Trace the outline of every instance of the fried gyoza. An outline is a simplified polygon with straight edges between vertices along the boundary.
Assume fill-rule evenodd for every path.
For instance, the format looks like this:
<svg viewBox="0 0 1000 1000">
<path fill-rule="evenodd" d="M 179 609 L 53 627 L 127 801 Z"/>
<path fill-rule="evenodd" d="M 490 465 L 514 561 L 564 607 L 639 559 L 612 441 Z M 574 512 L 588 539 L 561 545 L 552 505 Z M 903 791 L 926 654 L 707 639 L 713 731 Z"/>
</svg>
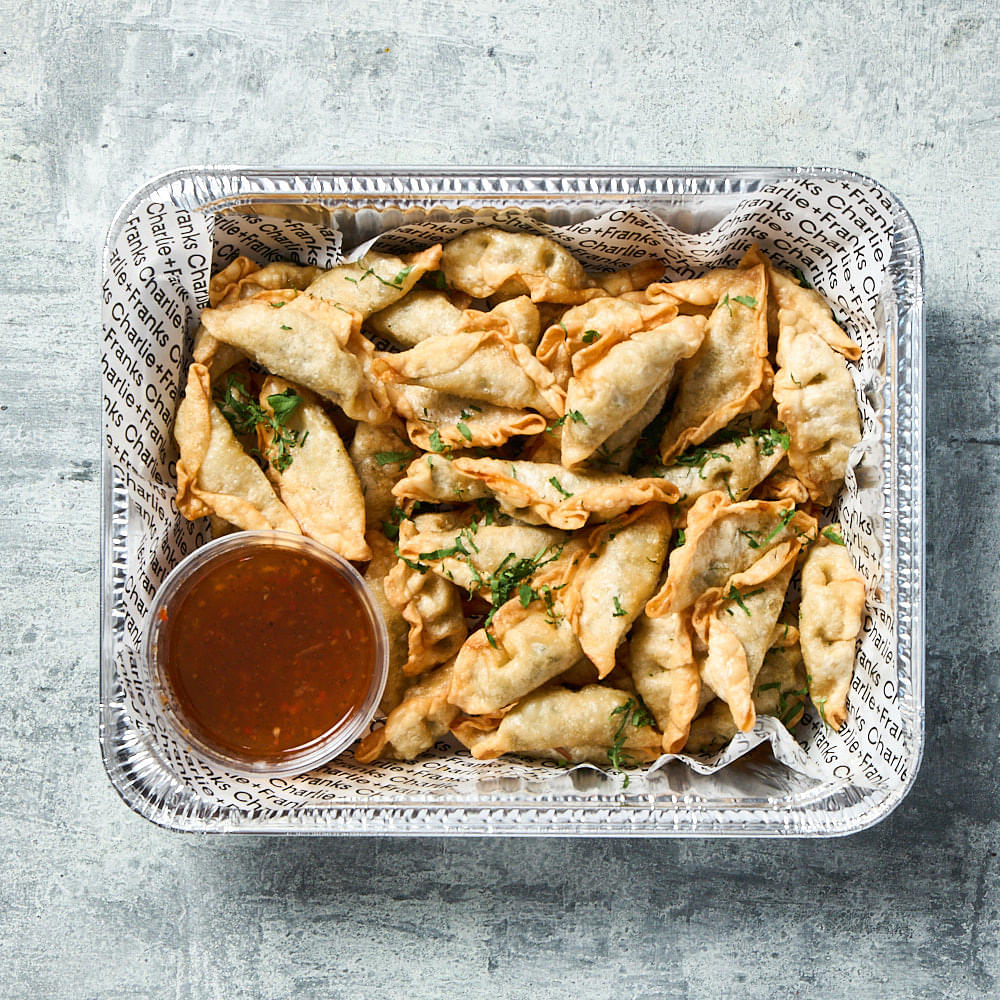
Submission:
<svg viewBox="0 0 1000 1000">
<path fill-rule="evenodd" d="M 503 565 L 515 564 L 527 559 L 539 560 L 560 550 L 567 537 L 564 533 L 552 528 L 518 523 L 488 524 L 473 520 L 460 513 L 421 514 L 400 524 L 398 553 L 403 558 L 424 564 L 469 592 L 491 599 L 490 580 Z"/>
<path fill-rule="evenodd" d="M 399 704 L 389 712 L 384 726 L 374 730 L 362 740 L 355 750 L 355 760 L 365 763 L 380 759 L 412 760 L 449 733 L 449 727 L 460 711 L 447 700 L 454 663 L 453 659 L 423 676 L 408 689 Z"/>
<path fill-rule="evenodd" d="M 755 680 L 772 639 L 773 629 L 783 604 L 801 542 L 796 538 L 782 543 L 769 551 L 746 570 L 731 576 L 724 587 L 708 589 L 695 603 L 692 614 L 692 626 L 706 648 L 706 655 L 698 661 L 703 683 L 729 705 L 736 727 L 743 731 L 752 729 L 755 719 L 752 693 Z"/>
<path fill-rule="evenodd" d="M 555 376 L 560 385 L 565 386 L 574 372 L 593 364 L 618 344 L 639 333 L 656 329 L 676 318 L 678 309 L 673 301 L 655 304 L 641 304 L 625 299 L 602 295 L 565 311 L 557 323 L 547 328 L 537 348 L 537 357 Z"/>
<path fill-rule="evenodd" d="M 498 609 L 488 629 L 484 628 L 472 634 L 457 655 L 449 700 L 470 715 L 491 715 L 516 702 L 578 662 L 583 652 L 553 588 L 554 596 L 550 603 L 535 599 L 525 606 L 517 596 Z"/>
<path fill-rule="evenodd" d="M 428 502 L 463 502 L 488 498 L 492 495 L 487 485 L 475 477 L 461 472 L 455 467 L 455 462 L 463 453 L 458 453 L 454 456 L 426 455 L 411 462 L 408 466 L 404 477 L 398 481 L 391 491 L 400 501 L 409 499 Z"/>
<path fill-rule="evenodd" d="M 690 504 L 708 492 L 722 491 L 735 500 L 745 499 L 755 487 L 771 473 L 786 456 L 785 448 L 788 438 L 778 431 L 767 428 L 748 432 L 734 441 L 699 448 L 678 457 L 674 464 L 658 472 L 664 479 L 676 486 L 680 493 L 682 504 Z"/>
<path fill-rule="evenodd" d="M 802 569 L 802 596 L 799 619 L 801 650 L 809 680 L 809 694 L 824 720 L 832 729 L 839 730 L 847 716 L 846 700 L 853 674 L 856 642 L 862 630 L 865 604 L 865 588 L 863 579 L 854 567 L 849 553 L 842 540 L 839 525 L 835 524 L 824 530 L 809 551 Z"/>
<path fill-rule="evenodd" d="M 564 399 L 551 374 L 522 344 L 512 342 L 496 331 L 471 331 L 429 338 L 404 353 L 379 355 L 375 368 L 386 382 L 415 384 L 480 403 L 488 403 L 514 410 L 533 409 L 550 418 L 561 416 Z"/>
<path fill-rule="evenodd" d="M 803 714 L 806 694 L 806 675 L 799 647 L 797 629 L 791 628 L 785 639 L 772 646 L 757 677 L 753 698 L 756 715 L 769 715 L 779 719 L 789 730 L 793 729 Z M 716 751 L 728 743 L 738 731 L 728 706 L 724 701 L 717 699 L 712 701 L 691 725 L 689 737 L 683 749 L 689 753 L 702 754 Z"/>
<path fill-rule="evenodd" d="M 259 294 L 232 307 L 204 310 L 201 322 L 212 336 L 237 348 L 274 374 L 309 388 L 340 406 L 351 419 L 377 423 L 387 418 L 389 411 L 385 388 L 369 374 L 373 347 L 360 333 L 359 317 L 311 295 L 288 289 Z"/>
<path fill-rule="evenodd" d="M 612 763 L 611 752 L 614 747 L 632 763 L 648 763 L 659 756 L 660 736 L 648 725 L 635 725 L 633 719 L 635 702 L 624 692 L 598 685 L 590 685 L 575 691 L 557 687 L 545 688 L 530 695 L 499 719 L 462 719 L 451 728 L 476 759 L 490 759 L 509 753 L 573 763 L 590 762 L 606 765 Z"/>
<path fill-rule="evenodd" d="M 774 378 L 774 395 L 779 419 L 787 426 L 791 441 L 788 458 L 792 470 L 808 490 L 812 499 L 823 506 L 830 504 L 843 482 L 850 451 L 861 439 L 860 424 L 853 382 L 844 359 L 816 334 L 806 332 L 797 334 L 786 343 L 779 335 L 779 356 L 785 361 Z"/>
<path fill-rule="evenodd" d="M 459 309 L 445 292 L 416 289 L 395 304 L 369 317 L 366 324 L 377 333 L 387 337 L 404 348 L 412 347 L 431 337 L 453 333 L 478 330 L 495 330 L 534 351 L 540 335 L 540 319 L 537 306 L 525 295 L 501 303 L 489 312 Z"/>
<path fill-rule="evenodd" d="M 694 658 L 688 616 L 677 614 L 668 614 L 657 618 L 641 616 L 634 628 L 629 644 L 628 667 L 637 691 L 653 715 L 663 735 L 662 748 L 664 752 L 678 753 L 687 741 L 690 724 L 698 709 L 701 686 L 700 674 Z"/>
<path fill-rule="evenodd" d="M 441 259 L 441 267 L 449 286 L 480 299 L 499 293 L 507 298 L 527 294 L 535 301 L 569 303 L 580 302 L 603 292 L 593 288 L 582 267 L 571 254 L 553 241 L 545 237 L 519 233 L 507 233 L 494 227 L 467 232 L 446 244 Z"/>
<path fill-rule="evenodd" d="M 321 274 L 308 288 L 310 295 L 333 302 L 365 318 L 401 299 L 427 271 L 437 268 L 442 248 L 438 245 L 416 253 L 398 257 L 370 251 L 354 262 L 343 264 Z"/>
<path fill-rule="evenodd" d="M 562 444 L 562 465 L 572 467 L 587 459 L 625 424 L 642 411 L 649 400 L 664 384 L 669 384 L 676 365 L 695 354 L 705 337 L 705 320 L 701 317 L 681 316 L 649 330 L 636 333 L 604 353 L 591 364 L 585 364 L 589 351 L 581 351 L 573 359 L 574 374 L 568 382 L 566 402 L 567 419 L 563 427 Z"/>
<path fill-rule="evenodd" d="M 371 558 L 371 551 L 364 539 L 366 521 L 364 501 L 357 475 L 336 429 L 313 394 L 282 379 L 272 376 L 265 380 L 260 395 L 261 409 L 273 416 L 275 406 L 288 394 L 296 394 L 301 401 L 283 420 L 283 427 L 295 435 L 294 458 L 289 454 L 287 468 L 275 460 L 275 429 L 260 424 L 261 450 L 269 461 L 268 476 L 277 488 L 281 500 L 292 513 L 304 534 L 315 539 L 350 560 L 364 561 Z"/>
<path fill-rule="evenodd" d="M 372 558 L 365 570 L 364 577 L 374 601 L 382 615 L 386 625 L 389 651 L 387 680 L 378 711 L 389 714 L 401 701 L 412 680 L 403 670 L 409 658 L 409 624 L 398 609 L 386 598 L 384 587 L 385 578 L 395 566 L 397 562 L 393 543 L 379 530 L 368 531 L 366 539 L 372 552 Z"/>
<path fill-rule="evenodd" d="M 628 514 L 591 531 L 588 536 L 589 552 L 582 560 L 563 599 L 570 621 L 584 651 L 597 668 L 601 679 L 615 667 L 615 652 L 655 590 L 666 555 L 671 532 L 670 513 L 664 504 L 652 503 L 635 509 Z"/>
<path fill-rule="evenodd" d="M 483 483 L 507 513 L 533 523 L 546 523 L 565 530 L 574 530 L 584 525 L 592 515 L 599 520 L 609 520 L 640 504 L 654 500 L 673 502 L 679 495 L 673 485 L 657 478 L 636 479 L 622 475 L 586 472 L 570 472 L 559 465 L 530 462 L 511 462 L 489 458 L 458 458 L 453 463 L 455 472 Z"/>
<path fill-rule="evenodd" d="M 414 456 L 401 421 L 393 417 L 389 421 L 377 425 L 359 421 L 348 451 L 361 486 L 364 499 L 367 526 L 374 529 L 389 520 L 397 501 L 391 490 L 405 473 L 406 465 Z"/>
<path fill-rule="evenodd" d="M 684 611 L 710 589 L 723 587 L 730 578 L 746 571 L 771 550 L 788 541 L 815 531 L 816 521 L 804 512 L 796 510 L 792 501 L 749 501 L 730 503 L 724 493 L 707 493 L 697 500 L 688 513 L 685 544 L 671 552 L 666 582 L 647 606 L 647 614 L 653 616 Z"/>
<path fill-rule="evenodd" d="M 769 397 L 772 373 L 768 359 L 766 270 L 762 264 L 752 268 L 728 272 L 728 282 L 709 319 L 703 344 L 695 355 L 680 365 L 680 382 L 672 413 L 661 440 L 661 457 L 665 464 L 690 445 L 702 443 L 741 414 L 760 409 Z M 677 294 L 676 285 L 662 286 L 672 295 Z M 696 279 L 710 284 L 711 279 Z"/>
<path fill-rule="evenodd" d="M 396 412 L 406 420 L 406 428 L 410 441 L 424 451 L 433 451 L 442 447 L 499 447 L 513 436 L 532 435 L 543 432 L 547 426 L 545 417 L 533 411 L 508 408 L 452 395 L 416 385 L 388 386 L 390 400 Z"/>
<path fill-rule="evenodd" d="M 408 676 L 414 676 L 422 673 L 452 657 L 462 645 L 468 633 L 458 588 L 450 581 L 436 574 L 412 567 L 400 559 L 384 580 L 385 598 L 399 611 L 410 626 L 408 641 L 408 659 L 402 670 Z"/>
<path fill-rule="evenodd" d="M 211 278 L 209 289 L 209 303 L 214 309 L 232 306 L 261 292 L 288 288 L 304 290 L 320 272 L 319 268 L 282 262 L 269 264 L 261 268 L 246 257 L 240 256 Z M 213 380 L 240 362 L 244 355 L 237 348 L 219 341 L 202 325 L 196 333 L 192 360 L 209 367 Z"/>
<path fill-rule="evenodd" d="M 208 368 L 197 363 L 190 366 L 185 396 L 178 408 L 174 431 L 180 452 L 177 468 L 177 509 L 191 521 L 214 513 L 230 524 L 244 530 L 276 529 L 299 534 L 300 529 L 293 515 L 279 499 L 267 478 L 255 461 L 242 449 L 230 425 L 212 400 Z"/>
</svg>

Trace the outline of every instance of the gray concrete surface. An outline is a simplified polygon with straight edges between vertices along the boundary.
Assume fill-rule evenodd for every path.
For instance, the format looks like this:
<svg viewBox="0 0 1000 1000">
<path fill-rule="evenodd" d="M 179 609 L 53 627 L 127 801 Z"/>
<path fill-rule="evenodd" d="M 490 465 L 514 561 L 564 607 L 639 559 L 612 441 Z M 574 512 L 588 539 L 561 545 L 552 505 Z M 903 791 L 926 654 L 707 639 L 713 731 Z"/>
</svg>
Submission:
<svg viewBox="0 0 1000 1000">
<path fill-rule="evenodd" d="M 231 2 L 0 0 L 0 959 L 0 997 L 678 997 L 980 997 L 1000 992 L 997 763 L 1000 448 L 997 61 L 998 16 L 994 3 L 767 2 L 593 3 L 582 0 L 507 3 Z M 113 209 L 136 184 L 172 166 L 200 161 L 270 163 L 634 164 L 817 163 L 860 169 L 893 188 L 913 212 L 925 242 L 928 310 L 928 742 L 917 788 L 890 820 L 864 834 L 833 842 L 663 842 L 199 839 L 164 833 L 126 811 L 103 774 L 96 741 L 99 389 L 97 252 Z"/>
</svg>

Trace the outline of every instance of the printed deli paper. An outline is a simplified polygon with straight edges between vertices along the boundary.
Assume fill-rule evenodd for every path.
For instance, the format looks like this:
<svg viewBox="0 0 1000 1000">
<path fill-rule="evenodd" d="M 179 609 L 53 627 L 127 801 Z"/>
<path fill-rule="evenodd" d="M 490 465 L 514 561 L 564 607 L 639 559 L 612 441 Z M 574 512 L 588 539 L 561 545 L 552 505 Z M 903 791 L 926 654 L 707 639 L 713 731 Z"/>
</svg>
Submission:
<svg viewBox="0 0 1000 1000">
<path fill-rule="evenodd" d="M 294 219 L 237 214 L 201 215 L 150 201 L 138 207 L 113 246 L 104 283 L 103 428 L 116 488 L 127 492 L 127 533 L 116 573 L 113 614 L 115 663 L 136 724 L 152 741 L 172 771 L 191 788 L 223 804 L 280 808 L 443 791 L 474 780 L 508 777 L 554 780 L 560 772 L 549 766 L 506 760 L 476 762 L 445 744 L 415 763 L 356 764 L 349 754 L 306 776 L 256 781 L 213 770 L 175 741 L 144 683 L 140 664 L 151 601 L 160 583 L 181 558 L 207 540 L 206 524 L 183 521 L 174 507 L 176 449 L 171 436 L 173 417 L 201 308 L 207 306 L 209 276 L 241 253 L 262 264 L 283 259 L 327 268 L 342 260 L 342 240 L 337 228 Z M 868 606 L 845 727 L 838 734 L 827 729 L 814 711 L 807 711 L 792 738 L 778 722 L 760 717 L 752 734 L 740 734 L 715 758 L 678 758 L 699 772 L 708 775 L 767 740 L 778 759 L 796 771 L 827 781 L 839 779 L 857 785 L 890 787 L 905 783 L 910 762 L 895 696 L 897 684 L 891 599 L 883 590 L 879 484 L 883 457 L 880 419 L 871 407 L 882 386 L 883 336 L 875 317 L 890 251 L 891 205 L 869 189 L 843 181 L 798 179 L 763 187 L 705 233 L 691 234 L 691 206 L 662 218 L 638 204 L 622 205 L 598 217 L 560 228 L 514 207 L 461 211 L 387 231 L 368 243 L 388 252 L 416 250 L 484 225 L 547 235 L 571 250 L 589 270 L 613 270 L 652 256 L 666 262 L 669 279 L 693 278 L 711 267 L 734 265 L 753 242 L 783 265 L 798 268 L 823 292 L 864 353 L 852 370 L 862 416 L 863 438 L 851 458 L 866 474 L 849 469 L 844 493 L 835 510 L 854 561 L 866 580 Z M 365 209 L 370 232 L 378 232 L 380 216 Z M 649 769 L 655 771 L 672 758 L 664 756 Z"/>
</svg>

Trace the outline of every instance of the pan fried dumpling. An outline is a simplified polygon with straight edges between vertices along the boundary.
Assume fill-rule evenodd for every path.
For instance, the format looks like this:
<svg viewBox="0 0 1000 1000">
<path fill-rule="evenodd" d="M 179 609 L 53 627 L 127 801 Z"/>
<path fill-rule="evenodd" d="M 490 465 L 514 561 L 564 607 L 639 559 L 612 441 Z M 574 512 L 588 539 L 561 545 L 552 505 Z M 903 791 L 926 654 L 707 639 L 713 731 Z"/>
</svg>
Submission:
<svg viewBox="0 0 1000 1000">
<path fill-rule="evenodd" d="M 394 485 L 403 477 L 408 463 L 415 454 L 408 441 L 401 421 L 394 417 L 383 424 L 358 423 L 349 449 L 349 453 L 361 487 L 365 505 L 366 523 L 369 529 L 377 529 L 391 518 L 396 499 L 392 492 Z"/>
<path fill-rule="evenodd" d="M 289 510 L 278 498 L 268 479 L 255 461 L 241 447 L 229 423 L 212 400 L 208 369 L 196 363 L 190 366 L 185 396 L 178 408 L 174 431 L 180 453 L 177 465 L 177 508 L 189 521 L 214 514 L 230 524 L 244 530 L 274 529 L 300 534 L 299 526 Z"/>
<path fill-rule="evenodd" d="M 465 641 L 467 630 L 459 591 L 451 581 L 428 571 L 412 568 L 401 559 L 385 578 L 384 587 L 386 598 L 403 616 L 410 626 L 408 641 L 409 653 L 403 672 L 408 676 L 418 675 L 452 657 Z"/>
<path fill-rule="evenodd" d="M 488 581 L 502 566 L 516 564 L 526 559 L 540 560 L 558 551 L 566 540 L 566 535 L 556 529 L 519 523 L 489 524 L 468 520 L 467 516 L 459 513 L 421 515 L 400 524 L 399 553 L 405 559 L 427 565 L 434 571 L 471 593 L 478 593 L 489 601 L 491 592 Z"/>
<path fill-rule="evenodd" d="M 409 292 L 420 278 L 428 271 L 436 269 L 441 257 L 442 248 L 438 245 L 416 253 L 400 257 L 369 251 L 356 261 L 342 264 L 321 274 L 308 288 L 309 295 L 333 302 L 366 318 L 397 301 Z"/>
<path fill-rule="evenodd" d="M 753 697 L 755 712 L 758 716 L 768 715 L 777 718 L 791 731 L 803 714 L 806 691 L 806 676 L 799 647 L 797 629 L 790 629 L 787 645 L 775 644 L 768 652 L 757 679 Z M 703 754 L 715 752 L 727 744 L 738 731 L 728 706 L 724 701 L 717 699 L 712 701 L 691 725 L 690 733 L 684 749 L 686 753 Z"/>
<path fill-rule="evenodd" d="M 791 440 L 788 457 L 791 469 L 805 486 L 814 501 L 824 506 L 832 502 L 843 481 L 851 448 L 861 440 L 860 423 L 853 381 L 844 360 L 818 335 L 806 332 L 787 340 L 779 334 L 779 355 L 784 362 L 774 379 L 774 392 L 779 419 L 787 426 Z"/>
<path fill-rule="evenodd" d="M 449 734 L 449 727 L 460 711 L 447 701 L 454 661 L 453 660 L 424 675 L 409 688 L 400 702 L 388 715 L 384 726 L 374 730 L 363 739 L 354 751 L 355 759 L 364 764 L 380 759 L 412 760 L 433 746 L 435 742 Z"/>
<path fill-rule="evenodd" d="M 414 460 L 407 467 L 405 475 L 393 488 L 392 493 L 401 500 L 412 499 L 426 502 L 455 503 L 487 498 L 491 496 L 489 488 L 477 478 L 463 473 L 455 467 L 455 458 L 427 454 Z"/>
<path fill-rule="evenodd" d="M 340 406 L 351 419 L 377 423 L 387 418 L 389 411 L 385 388 L 369 373 L 373 347 L 361 334 L 358 317 L 318 298 L 289 289 L 259 294 L 232 307 L 204 310 L 201 321 L 211 336 L 237 348 L 274 374 L 309 388 Z"/>
<path fill-rule="evenodd" d="M 365 570 L 364 579 L 386 624 L 389 651 L 387 680 L 379 707 L 380 712 L 387 715 L 400 703 L 412 680 L 403 670 L 409 656 L 409 624 L 398 609 L 386 599 L 384 587 L 385 578 L 398 562 L 393 545 L 380 530 L 372 530 L 365 536 L 372 553 L 372 558 Z"/>
<path fill-rule="evenodd" d="M 747 570 L 729 577 L 725 588 L 711 588 L 695 603 L 691 623 L 708 650 L 699 665 L 703 682 L 729 706 L 734 722 L 742 732 L 753 728 L 755 716 L 752 694 L 754 683 L 772 639 L 774 626 L 780 612 L 801 544 L 798 539 L 791 539 L 770 550 Z"/>
<path fill-rule="evenodd" d="M 386 337 L 404 348 L 410 348 L 431 337 L 464 331 L 485 330 L 497 330 L 512 340 L 523 344 L 530 350 L 534 350 L 540 335 L 540 320 L 537 306 L 525 295 L 501 303 L 489 312 L 459 309 L 445 292 L 420 289 L 415 289 L 391 306 L 368 317 L 367 324 L 373 331 Z"/>
<path fill-rule="evenodd" d="M 369 316 L 365 324 L 374 332 L 390 339 L 395 343 L 405 348 L 412 347 L 428 338 L 453 332 L 460 326 L 464 311 L 454 305 L 447 293 L 426 289 L 414 289 L 393 304 Z"/>
<path fill-rule="evenodd" d="M 529 462 L 512 462 L 488 458 L 479 459 L 461 458 L 454 461 L 455 471 L 482 482 L 499 501 L 502 509 L 513 516 L 532 523 L 546 523 L 565 530 L 574 530 L 584 525 L 592 515 L 599 520 L 609 520 L 640 504 L 655 500 L 673 503 L 678 494 L 672 485 L 656 478 L 638 479 L 620 475 L 591 472 L 569 472 L 559 465 Z"/>
<path fill-rule="evenodd" d="M 838 731 L 847 717 L 846 701 L 854 669 L 856 643 L 862 629 L 865 605 L 864 581 L 853 565 L 850 555 L 841 538 L 839 525 L 835 524 L 823 531 L 808 553 L 802 568 L 802 596 L 799 618 L 801 651 L 809 679 L 809 694 L 826 723 Z"/>
<path fill-rule="evenodd" d="M 823 339 L 828 346 L 849 360 L 858 360 L 861 356 L 861 349 L 834 320 L 831 308 L 817 291 L 803 287 L 789 275 L 771 264 L 769 272 L 772 292 L 778 308 L 778 321 L 779 331 L 777 364 L 783 367 L 786 363 L 782 356 L 784 348 L 801 333 L 812 333 Z"/>
<path fill-rule="evenodd" d="M 601 679 L 615 667 L 615 652 L 655 590 L 666 555 L 671 532 L 670 513 L 665 505 L 653 503 L 641 507 L 618 519 L 593 530 L 588 537 L 589 549 L 563 598 L 572 625 L 586 654 L 597 667 Z"/>
<path fill-rule="evenodd" d="M 416 384 L 481 403 L 485 402 L 515 410 L 531 408 L 550 418 L 561 415 L 564 399 L 551 374 L 523 345 L 512 342 L 496 331 L 473 331 L 429 338 L 408 351 L 396 355 L 384 354 L 377 358 L 377 371 L 386 382 Z"/>
<path fill-rule="evenodd" d="M 558 598 L 558 592 L 554 591 L 551 606 L 540 600 L 534 600 L 526 607 L 518 597 L 510 600 L 499 609 L 488 629 L 481 629 L 471 635 L 462 647 L 456 659 L 450 701 L 470 715 L 488 715 L 502 710 L 577 663 L 584 654 Z"/>
<path fill-rule="evenodd" d="M 763 264 L 749 269 L 732 272 L 725 291 L 709 318 L 704 340 L 696 355 L 680 364 L 680 382 L 672 413 L 661 440 L 661 456 L 664 464 L 691 445 L 702 443 L 738 416 L 761 408 L 770 393 L 772 372 L 768 361 L 766 272 Z"/>
<path fill-rule="evenodd" d="M 773 471 L 785 457 L 788 436 L 772 429 L 760 429 L 732 441 L 690 451 L 678 457 L 672 465 L 660 471 L 660 475 L 679 489 L 682 504 L 690 504 L 704 494 L 715 491 L 724 492 L 735 501 L 747 498 L 753 489 Z"/>
<path fill-rule="evenodd" d="M 565 386 L 573 373 L 593 364 L 618 344 L 641 332 L 657 329 L 677 317 L 676 303 L 643 304 L 620 298 L 601 296 L 565 311 L 557 323 L 547 327 L 535 354 L 555 376 L 560 385 Z"/>
<path fill-rule="evenodd" d="M 633 716 L 634 700 L 625 692 L 598 685 L 590 685 L 574 691 L 558 687 L 548 687 L 528 696 L 500 719 L 462 719 L 451 728 L 454 734 L 465 744 L 476 759 L 493 759 L 507 753 L 571 763 L 589 762 L 605 766 L 614 763 L 608 753 L 617 745 L 622 757 L 637 764 L 651 762 L 659 756 L 660 736 L 650 725 L 634 725 Z"/>
<path fill-rule="evenodd" d="M 286 263 L 272 263 L 262 268 L 242 255 L 211 278 L 209 288 L 209 303 L 212 308 L 232 306 L 261 292 L 288 288 L 304 290 L 320 272 L 320 268 Z M 196 333 L 193 352 L 193 360 L 210 368 L 213 380 L 237 364 L 244 356 L 237 348 L 217 340 L 201 325 Z"/>
<path fill-rule="evenodd" d="M 647 605 L 647 613 L 652 617 L 686 610 L 709 589 L 723 587 L 729 578 L 748 569 L 771 550 L 785 542 L 815 532 L 816 520 L 795 508 L 791 501 L 747 501 L 731 504 L 723 493 L 707 493 L 697 500 L 688 513 L 685 543 L 671 552 L 667 577 L 661 589 Z"/>
<path fill-rule="evenodd" d="M 275 407 L 294 393 L 301 401 L 283 418 L 283 426 L 296 435 L 297 441 L 287 457 L 291 459 L 283 469 L 281 460 L 275 461 L 274 430 L 260 425 L 262 451 L 269 461 L 268 476 L 277 488 L 282 501 L 292 513 L 304 534 L 315 539 L 349 560 L 364 561 L 371 558 L 371 551 L 365 540 L 366 514 L 360 483 L 336 428 L 313 394 L 272 375 L 265 380 L 260 396 L 262 410 L 273 416 Z"/>
<path fill-rule="evenodd" d="M 547 237 L 518 233 L 510 233 L 494 228 L 468 231 L 447 244 L 441 257 L 441 267 L 449 286 L 480 299 L 500 293 L 506 297 L 528 294 L 534 302 L 578 303 L 602 291 L 593 288 L 582 267 L 570 253 Z"/>
<path fill-rule="evenodd" d="M 637 621 L 629 643 L 628 667 L 637 691 L 650 711 L 663 734 L 662 749 L 669 754 L 679 752 L 687 741 L 690 725 L 698 709 L 701 686 L 700 674 L 694 658 L 688 615 L 669 614 L 658 618 L 643 616 Z"/>
<path fill-rule="evenodd" d="M 617 296 L 644 289 L 653 282 L 657 282 L 663 277 L 664 265 L 662 261 L 650 259 L 642 261 L 622 270 L 610 273 L 592 273 L 588 275 L 589 279 L 604 290 L 608 295 Z"/>
<path fill-rule="evenodd" d="M 580 352 L 573 359 L 574 373 L 568 383 L 566 403 L 567 420 L 564 425 L 562 439 L 562 465 L 572 467 L 587 459 L 611 436 L 641 411 L 658 389 L 670 381 L 677 363 L 691 357 L 699 348 L 705 336 L 705 322 L 703 317 L 677 317 L 650 330 L 637 333 L 614 346 L 588 366 L 584 362 L 588 352 Z"/>
<path fill-rule="evenodd" d="M 650 397 L 645 406 L 637 414 L 611 435 L 598 448 L 587 464 L 604 472 L 623 472 L 629 467 L 643 433 L 662 410 L 670 387 L 669 383 L 664 382 Z M 657 475 L 656 470 L 645 471 L 640 469 L 638 474 L 641 479 L 646 475 Z M 561 457 L 561 443 L 560 450 L 552 460 L 558 462 Z M 536 461 L 546 461 L 550 460 L 533 455 L 532 459 Z"/>
<path fill-rule="evenodd" d="M 476 401 L 416 385 L 389 385 L 389 397 L 395 411 L 406 420 L 406 430 L 411 442 L 424 451 L 440 450 L 442 446 L 455 448 L 474 447 L 498 447 L 514 436 L 529 436 L 543 432 L 547 426 L 545 417 L 533 411 L 513 409 Z"/>
<path fill-rule="evenodd" d="M 262 292 L 284 289 L 305 290 L 322 272 L 321 268 L 313 266 L 303 266 L 288 262 L 276 262 L 261 267 L 241 255 L 211 278 L 209 288 L 209 303 L 212 308 L 233 304 Z"/>
</svg>

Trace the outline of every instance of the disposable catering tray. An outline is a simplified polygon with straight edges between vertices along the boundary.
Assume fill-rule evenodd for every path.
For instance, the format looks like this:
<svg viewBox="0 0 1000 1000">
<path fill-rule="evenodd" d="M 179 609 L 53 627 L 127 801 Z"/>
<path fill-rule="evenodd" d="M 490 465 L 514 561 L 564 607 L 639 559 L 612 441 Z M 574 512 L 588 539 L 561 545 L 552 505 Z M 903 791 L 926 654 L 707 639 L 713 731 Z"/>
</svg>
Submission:
<svg viewBox="0 0 1000 1000">
<path fill-rule="evenodd" d="M 127 199 L 112 223 L 103 253 L 103 406 L 100 743 L 109 778 L 128 806 L 155 824 L 183 831 L 302 834 L 672 836 L 830 836 L 859 831 L 885 818 L 909 792 L 920 762 L 924 728 L 923 587 L 924 441 L 922 251 L 912 219 L 897 199 L 876 182 L 845 170 L 801 168 L 509 169 L 353 169 L 265 170 L 205 167 L 178 170 L 151 181 Z M 688 276 L 734 260 L 753 243 L 781 264 L 797 268 L 822 291 L 865 354 L 852 369 L 865 432 L 837 512 L 848 546 L 866 581 L 868 606 L 845 728 L 835 735 L 808 711 L 791 740 L 765 731 L 736 740 L 733 762 L 668 760 L 629 780 L 585 766 L 571 770 L 519 760 L 472 763 L 444 744 L 414 764 L 359 765 L 349 755 L 301 779 L 252 780 L 211 770 L 170 738 L 141 679 L 141 636 L 152 593 L 176 560 L 205 539 L 204 528 L 181 520 L 172 504 L 174 477 L 173 413 L 210 274 L 242 252 L 261 263 L 282 258 L 329 266 L 345 253 L 391 229 L 389 248 L 449 235 L 477 224 L 558 233 L 591 267 L 608 269 L 652 255 L 668 261 L 668 277 Z"/>
</svg>

